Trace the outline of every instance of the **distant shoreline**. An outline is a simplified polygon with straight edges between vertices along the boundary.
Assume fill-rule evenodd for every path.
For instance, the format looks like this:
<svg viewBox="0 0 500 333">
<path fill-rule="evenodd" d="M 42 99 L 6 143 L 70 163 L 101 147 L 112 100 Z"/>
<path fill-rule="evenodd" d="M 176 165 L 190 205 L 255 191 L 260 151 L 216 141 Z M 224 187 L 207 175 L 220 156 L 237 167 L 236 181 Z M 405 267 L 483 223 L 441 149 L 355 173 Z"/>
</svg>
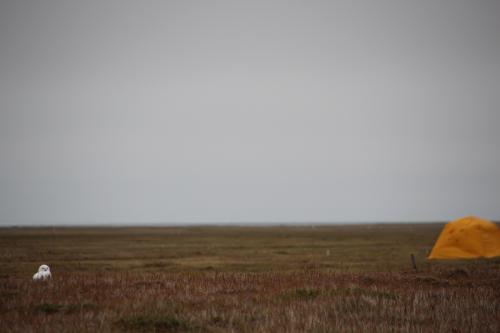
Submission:
<svg viewBox="0 0 500 333">
<path fill-rule="evenodd" d="M 0 224 L 0 228 L 76 228 L 99 228 L 128 227 L 132 228 L 143 227 L 227 227 L 310 227 L 337 226 L 390 225 L 434 224 L 444 224 L 450 221 L 364 221 L 360 222 L 184 222 L 169 222 L 147 223 L 136 222 L 124 223 L 43 223 L 9 224 Z"/>
</svg>

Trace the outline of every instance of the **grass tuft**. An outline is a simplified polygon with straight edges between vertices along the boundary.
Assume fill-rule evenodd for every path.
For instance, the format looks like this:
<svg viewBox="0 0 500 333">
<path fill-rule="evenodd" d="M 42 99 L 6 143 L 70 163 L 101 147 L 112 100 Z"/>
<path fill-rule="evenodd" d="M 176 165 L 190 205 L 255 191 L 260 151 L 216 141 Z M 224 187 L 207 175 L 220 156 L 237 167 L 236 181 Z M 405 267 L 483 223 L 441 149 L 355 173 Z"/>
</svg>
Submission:
<svg viewBox="0 0 500 333">
<path fill-rule="evenodd" d="M 36 311 L 39 312 L 46 314 L 53 314 L 58 312 L 62 310 L 64 306 L 59 304 L 45 303 L 44 303 L 37 305 L 35 308 Z"/>
<path fill-rule="evenodd" d="M 189 329 L 188 323 L 174 316 L 170 315 L 153 317 L 151 316 L 137 315 L 139 316 L 130 316 L 124 317 L 117 321 L 116 324 L 120 329 L 127 330 L 155 331 L 159 332 L 170 331 L 185 331 Z"/>
<path fill-rule="evenodd" d="M 316 289 L 308 288 L 300 288 L 295 291 L 295 294 L 298 298 L 303 299 L 311 300 L 316 298 L 320 295 L 320 291 Z"/>
</svg>

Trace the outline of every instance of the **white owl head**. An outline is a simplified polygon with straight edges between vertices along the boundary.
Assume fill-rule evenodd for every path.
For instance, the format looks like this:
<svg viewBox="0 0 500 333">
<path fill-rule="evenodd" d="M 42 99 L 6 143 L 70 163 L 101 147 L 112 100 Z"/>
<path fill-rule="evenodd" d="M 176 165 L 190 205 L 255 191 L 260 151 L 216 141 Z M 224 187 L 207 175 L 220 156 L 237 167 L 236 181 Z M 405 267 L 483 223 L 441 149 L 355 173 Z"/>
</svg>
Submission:
<svg viewBox="0 0 500 333">
<path fill-rule="evenodd" d="M 41 265 L 38 270 L 38 272 L 50 272 L 50 270 L 49 266 L 44 264 L 45 265 Z"/>
</svg>

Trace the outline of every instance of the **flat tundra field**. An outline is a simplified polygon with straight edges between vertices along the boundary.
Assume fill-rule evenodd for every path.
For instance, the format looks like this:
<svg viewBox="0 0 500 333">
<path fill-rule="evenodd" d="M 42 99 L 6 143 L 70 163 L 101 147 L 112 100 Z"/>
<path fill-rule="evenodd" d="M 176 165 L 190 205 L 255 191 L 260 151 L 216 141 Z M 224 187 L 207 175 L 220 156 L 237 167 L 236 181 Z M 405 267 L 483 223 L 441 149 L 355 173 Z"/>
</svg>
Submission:
<svg viewBox="0 0 500 333">
<path fill-rule="evenodd" d="M 500 332 L 500 260 L 430 261 L 425 260 L 444 224 L 389 224 L 385 225 L 238 227 L 178 227 L 0 228 L 0 332 L 119 332 L 128 331 L 151 332 Z M 41 264 L 49 264 L 53 275 L 52 281 L 35 283 L 30 279 Z M 413 269 L 410 259 L 412 252 L 416 257 L 417 271 Z"/>
</svg>

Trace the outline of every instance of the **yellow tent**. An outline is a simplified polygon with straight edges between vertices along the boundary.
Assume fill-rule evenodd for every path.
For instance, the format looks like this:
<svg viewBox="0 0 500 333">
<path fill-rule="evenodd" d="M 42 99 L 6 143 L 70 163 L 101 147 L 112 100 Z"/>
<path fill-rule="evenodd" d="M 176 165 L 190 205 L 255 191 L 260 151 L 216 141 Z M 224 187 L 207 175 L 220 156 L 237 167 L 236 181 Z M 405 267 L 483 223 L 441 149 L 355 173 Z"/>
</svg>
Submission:
<svg viewBox="0 0 500 333">
<path fill-rule="evenodd" d="M 469 216 L 447 223 L 442 231 L 431 252 L 428 259 L 448 259 L 477 258 L 484 257 L 488 258 L 500 256 L 500 230 L 497 225 L 487 220 L 481 219 L 473 216 Z"/>
</svg>

